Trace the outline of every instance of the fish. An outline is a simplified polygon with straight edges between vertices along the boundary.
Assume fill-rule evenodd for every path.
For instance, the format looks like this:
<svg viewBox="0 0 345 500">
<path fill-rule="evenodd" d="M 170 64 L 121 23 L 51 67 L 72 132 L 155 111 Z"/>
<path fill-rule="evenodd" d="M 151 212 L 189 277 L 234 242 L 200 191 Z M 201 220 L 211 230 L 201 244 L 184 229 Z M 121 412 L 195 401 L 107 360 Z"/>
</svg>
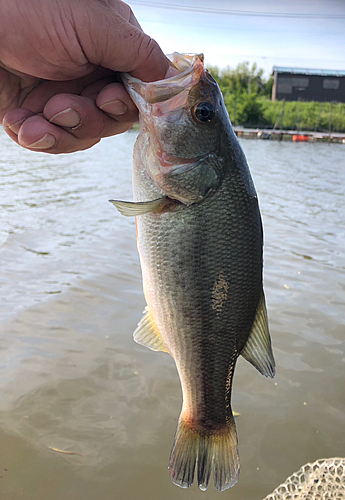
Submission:
<svg viewBox="0 0 345 500">
<path fill-rule="evenodd" d="M 204 65 L 203 54 L 174 54 L 168 56 L 176 73 L 162 81 L 144 82 L 127 74 L 122 75 L 125 87 L 139 110 L 140 131 L 134 147 L 133 164 L 133 183 L 134 201 L 110 200 L 124 216 L 136 216 L 137 240 L 143 279 L 143 288 L 147 306 L 133 336 L 136 342 L 153 350 L 169 353 L 175 361 L 182 388 L 183 402 L 168 467 L 172 482 L 183 488 L 191 487 L 196 474 L 199 488 L 206 491 L 212 473 L 215 488 L 220 492 L 232 487 L 238 480 L 240 467 L 236 427 L 231 405 L 232 382 L 237 359 L 241 355 L 264 375 L 274 378 L 275 364 L 269 331 L 263 284 L 263 230 L 257 195 L 244 153 L 233 130 L 219 86 Z"/>
</svg>

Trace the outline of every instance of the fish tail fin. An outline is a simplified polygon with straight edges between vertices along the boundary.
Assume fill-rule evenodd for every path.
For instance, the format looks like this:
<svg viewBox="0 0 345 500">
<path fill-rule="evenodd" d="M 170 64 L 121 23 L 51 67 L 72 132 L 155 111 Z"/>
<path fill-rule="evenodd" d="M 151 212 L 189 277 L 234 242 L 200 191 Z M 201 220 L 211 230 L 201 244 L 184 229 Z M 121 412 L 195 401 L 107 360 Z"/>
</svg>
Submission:
<svg viewBox="0 0 345 500">
<path fill-rule="evenodd" d="M 237 483 L 239 474 L 239 461 L 236 429 L 234 420 L 232 414 L 227 424 L 222 429 L 218 430 L 195 429 L 191 426 L 188 427 L 185 420 L 180 417 L 170 458 L 169 467 L 170 476 L 173 483 L 183 488 L 189 488 L 193 483 L 196 464 L 197 470 L 198 485 L 201 490 L 205 491 L 208 485 L 211 473 L 213 470 L 214 484 L 218 491 L 223 491 L 231 487 Z"/>
<path fill-rule="evenodd" d="M 235 422 L 232 413 L 227 424 L 227 430 L 223 436 L 219 436 L 214 446 L 214 485 L 218 491 L 223 491 L 235 485 L 238 481 L 240 469 L 240 464 L 238 450 L 238 442 Z"/>
</svg>

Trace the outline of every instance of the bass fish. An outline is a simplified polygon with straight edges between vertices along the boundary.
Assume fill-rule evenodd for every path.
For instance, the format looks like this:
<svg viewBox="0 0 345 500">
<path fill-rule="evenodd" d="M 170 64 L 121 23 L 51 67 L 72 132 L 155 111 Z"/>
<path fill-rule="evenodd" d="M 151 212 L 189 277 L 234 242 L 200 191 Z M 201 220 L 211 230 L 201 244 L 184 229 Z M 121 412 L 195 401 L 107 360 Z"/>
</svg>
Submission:
<svg viewBox="0 0 345 500">
<path fill-rule="evenodd" d="M 196 469 L 199 489 L 206 490 L 212 472 L 216 489 L 221 492 L 238 482 L 239 466 L 237 434 L 231 406 L 232 380 L 237 359 L 241 355 L 266 376 L 273 377 L 276 371 L 269 334 L 262 275 L 263 231 L 257 196 L 245 156 L 234 133 L 218 84 L 204 67 L 202 55 L 174 54 L 169 56 L 177 74 L 164 80 L 147 83 L 125 74 L 123 78 L 125 86 L 140 112 L 140 131 L 134 149 L 134 202 L 110 200 L 124 216 L 136 216 L 138 243 L 147 308 L 133 335 L 135 341 L 156 351 L 167 351 L 175 361 L 182 387 L 183 403 L 168 467 L 173 484 L 186 488 L 192 485 Z"/>
</svg>

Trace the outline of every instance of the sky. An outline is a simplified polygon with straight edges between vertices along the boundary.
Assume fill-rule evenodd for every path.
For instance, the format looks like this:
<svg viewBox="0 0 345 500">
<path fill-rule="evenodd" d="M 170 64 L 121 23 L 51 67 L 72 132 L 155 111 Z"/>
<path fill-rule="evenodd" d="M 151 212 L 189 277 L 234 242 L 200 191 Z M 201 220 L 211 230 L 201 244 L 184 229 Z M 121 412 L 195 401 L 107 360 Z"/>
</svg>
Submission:
<svg viewBox="0 0 345 500">
<path fill-rule="evenodd" d="M 336 69 L 345 70 L 345 0 L 175 0 L 127 0 L 144 31 L 157 41 L 165 53 L 180 52 L 197 53 L 204 52 L 206 64 L 223 68 L 229 66 L 233 68 L 243 61 L 256 62 L 259 68 L 263 68 L 266 76 L 270 75 L 273 66 L 293 67 L 315 69 Z"/>
</svg>

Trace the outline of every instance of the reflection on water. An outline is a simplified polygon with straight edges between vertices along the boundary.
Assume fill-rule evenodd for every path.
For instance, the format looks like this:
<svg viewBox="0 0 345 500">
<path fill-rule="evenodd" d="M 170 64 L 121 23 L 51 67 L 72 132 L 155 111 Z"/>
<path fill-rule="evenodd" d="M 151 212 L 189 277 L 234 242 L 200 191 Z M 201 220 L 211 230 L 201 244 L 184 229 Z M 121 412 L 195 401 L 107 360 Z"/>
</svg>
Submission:
<svg viewBox="0 0 345 500">
<path fill-rule="evenodd" d="M 133 498 L 170 499 L 218 498 L 219 494 L 212 488 L 201 494 L 196 485 L 185 492 L 170 483 L 167 465 L 181 403 L 181 391 L 174 364 L 168 355 L 149 351 L 133 342 L 132 333 L 144 307 L 133 219 L 123 217 L 106 201 L 110 198 L 131 199 L 131 157 L 135 134 L 131 133 L 105 140 L 89 151 L 56 157 L 24 151 L 9 141 L 1 129 L 0 186 L 1 223 L 0 228 L 1 287 L 0 386 L 1 449 L 0 486 L 3 499 L 52 500 Z M 240 482 L 227 494 L 236 500 L 262 499 L 303 464 L 323 457 L 344 456 L 345 444 L 344 384 L 345 358 L 344 270 L 345 226 L 344 186 L 345 182 L 345 154 L 342 145 L 280 143 L 265 141 L 244 141 L 243 145 L 251 168 L 259 196 L 265 227 L 265 284 L 272 336 L 277 364 L 277 375 L 273 381 L 267 380 L 242 359 L 238 364 L 234 385 L 234 409 L 242 414 L 237 419 L 241 461 Z M 63 454 L 50 448 L 76 453 Z"/>
</svg>

